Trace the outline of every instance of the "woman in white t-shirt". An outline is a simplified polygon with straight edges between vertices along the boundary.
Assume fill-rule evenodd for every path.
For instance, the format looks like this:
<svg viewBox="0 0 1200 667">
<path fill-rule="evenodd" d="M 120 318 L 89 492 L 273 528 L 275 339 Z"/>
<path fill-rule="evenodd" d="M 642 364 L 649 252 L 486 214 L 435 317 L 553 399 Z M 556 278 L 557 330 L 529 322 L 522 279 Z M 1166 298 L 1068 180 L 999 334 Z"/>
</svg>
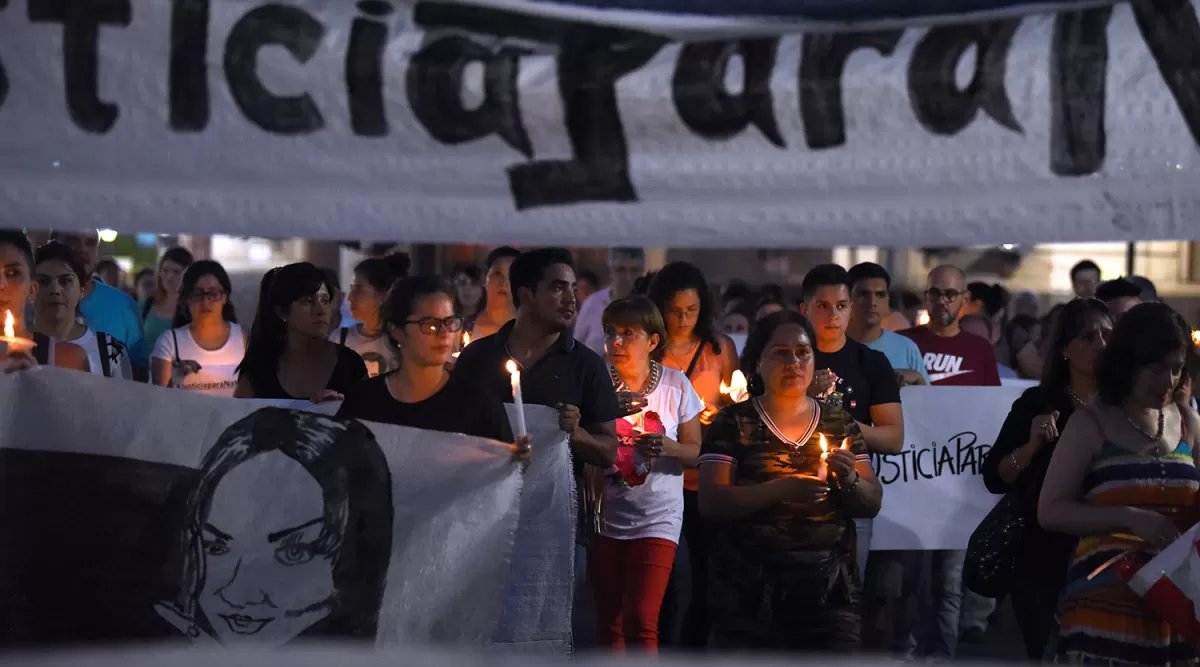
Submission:
<svg viewBox="0 0 1200 667">
<path fill-rule="evenodd" d="M 152 355 L 152 381 L 159 386 L 169 386 L 211 396 L 232 397 L 237 383 L 236 369 L 244 357 L 245 341 L 241 327 L 236 323 L 236 315 L 230 302 L 231 284 L 226 271 L 216 261 L 202 260 L 189 265 L 180 283 L 179 309 L 169 330 L 158 337 Z"/>
<path fill-rule="evenodd" d="M 701 429 L 699 417 L 706 406 L 683 373 L 660 364 L 666 333 L 664 322 L 653 302 L 641 295 L 612 301 L 602 315 L 608 361 L 621 410 L 631 415 L 616 421 L 620 444 L 617 464 L 606 472 L 600 536 L 590 552 L 589 573 L 596 606 L 600 644 L 650 654 L 658 652 L 658 618 L 673 565 L 683 521 L 683 469 L 694 466 L 700 451 Z"/>
<path fill-rule="evenodd" d="M 91 373 L 111 377 L 132 380 L 132 369 L 125 346 L 107 333 L 94 331 L 81 321 L 78 310 L 87 276 L 82 258 L 68 246 L 58 241 L 52 241 L 38 248 L 35 254 L 34 278 L 37 288 L 34 294 L 34 332 L 48 337 L 52 340 L 70 342 L 85 350 Z"/>
<path fill-rule="evenodd" d="M 335 329 L 329 339 L 353 350 L 361 356 L 371 378 L 385 374 L 399 368 L 399 355 L 389 343 L 385 334 L 381 309 L 389 291 L 398 279 L 407 277 L 410 266 L 410 259 L 406 253 L 395 253 L 386 257 L 364 259 L 355 268 L 348 299 L 351 314 L 357 323 L 351 326 Z"/>
</svg>

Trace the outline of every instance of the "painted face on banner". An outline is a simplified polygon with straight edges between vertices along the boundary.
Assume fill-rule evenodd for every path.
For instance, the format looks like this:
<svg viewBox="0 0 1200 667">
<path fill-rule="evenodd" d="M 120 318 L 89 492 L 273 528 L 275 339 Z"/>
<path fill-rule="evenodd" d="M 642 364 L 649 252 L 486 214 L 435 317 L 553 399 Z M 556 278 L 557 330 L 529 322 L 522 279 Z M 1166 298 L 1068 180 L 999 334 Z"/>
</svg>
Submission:
<svg viewBox="0 0 1200 667">
<path fill-rule="evenodd" d="M 299 463 L 278 451 L 258 456 L 234 468 L 217 485 L 203 531 L 204 581 L 197 601 L 220 643 L 227 645 L 248 644 L 280 645 L 289 642 L 331 613 L 336 596 L 332 555 L 317 554 L 316 546 L 323 530 L 324 501 L 321 486 Z"/>
</svg>

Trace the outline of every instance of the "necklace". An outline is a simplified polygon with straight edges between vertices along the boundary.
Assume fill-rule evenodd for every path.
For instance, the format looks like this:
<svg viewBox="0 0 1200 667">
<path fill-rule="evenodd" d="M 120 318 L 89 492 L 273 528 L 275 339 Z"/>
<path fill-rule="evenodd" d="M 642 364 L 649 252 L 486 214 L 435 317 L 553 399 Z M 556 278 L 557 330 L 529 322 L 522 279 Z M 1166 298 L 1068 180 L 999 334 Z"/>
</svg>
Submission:
<svg viewBox="0 0 1200 667">
<path fill-rule="evenodd" d="M 1066 388 L 1065 391 L 1068 396 L 1079 406 L 1086 406 L 1086 402 L 1073 392 L 1070 388 Z"/>
<path fill-rule="evenodd" d="M 662 375 L 662 367 L 658 362 L 651 360 L 650 364 L 651 368 L 650 379 L 644 391 L 640 392 L 633 392 L 638 394 L 648 401 L 648 397 L 656 390 Z M 611 379 L 617 391 L 621 391 L 622 389 L 631 391 L 625 383 L 620 377 L 615 368 L 610 366 L 609 369 Z"/>
<path fill-rule="evenodd" d="M 1165 414 L 1161 407 L 1158 411 L 1157 426 L 1156 432 L 1153 435 L 1140 424 L 1133 420 L 1132 416 L 1126 415 L 1128 423 L 1136 430 L 1148 439 L 1156 442 L 1161 439 L 1164 431 L 1165 419 Z"/>
</svg>

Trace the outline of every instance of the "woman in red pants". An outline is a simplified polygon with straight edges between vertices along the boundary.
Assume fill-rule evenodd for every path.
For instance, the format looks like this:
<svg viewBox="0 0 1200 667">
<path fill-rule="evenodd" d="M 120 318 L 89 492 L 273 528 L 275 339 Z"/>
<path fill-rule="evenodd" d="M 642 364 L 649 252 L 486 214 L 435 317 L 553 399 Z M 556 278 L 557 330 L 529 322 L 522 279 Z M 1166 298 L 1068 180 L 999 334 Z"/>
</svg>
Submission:
<svg viewBox="0 0 1200 667">
<path fill-rule="evenodd" d="M 685 375 L 660 364 L 666 336 L 665 324 L 655 305 L 645 297 L 637 296 L 613 301 L 602 316 L 611 376 L 624 412 L 631 415 L 617 421 L 620 445 L 617 464 L 605 473 L 600 535 L 591 551 L 589 572 L 595 600 L 600 644 L 619 650 L 630 648 L 641 653 L 658 654 L 658 620 L 683 522 L 683 469 L 696 465 L 701 437 L 699 417 L 705 406 Z"/>
</svg>

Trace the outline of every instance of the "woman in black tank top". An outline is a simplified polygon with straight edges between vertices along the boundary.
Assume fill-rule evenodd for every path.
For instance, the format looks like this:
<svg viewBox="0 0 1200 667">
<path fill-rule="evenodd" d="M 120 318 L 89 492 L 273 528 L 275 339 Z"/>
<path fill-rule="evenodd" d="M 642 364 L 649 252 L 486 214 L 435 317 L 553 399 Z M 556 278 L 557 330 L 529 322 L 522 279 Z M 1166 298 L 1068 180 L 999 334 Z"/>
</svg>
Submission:
<svg viewBox="0 0 1200 667">
<path fill-rule="evenodd" d="M 365 364 L 356 352 L 327 339 L 333 316 L 332 296 L 335 290 L 324 273 L 310 263 L 297 263 L 274 269 L 263 277 L 257 311 L 250 333 L 245 357 L 238 369 L 239 378 L 235 398 L 309 400 L 320 402 L 341 400 L 345 392 L 368 376 Z"/>
</svg>

